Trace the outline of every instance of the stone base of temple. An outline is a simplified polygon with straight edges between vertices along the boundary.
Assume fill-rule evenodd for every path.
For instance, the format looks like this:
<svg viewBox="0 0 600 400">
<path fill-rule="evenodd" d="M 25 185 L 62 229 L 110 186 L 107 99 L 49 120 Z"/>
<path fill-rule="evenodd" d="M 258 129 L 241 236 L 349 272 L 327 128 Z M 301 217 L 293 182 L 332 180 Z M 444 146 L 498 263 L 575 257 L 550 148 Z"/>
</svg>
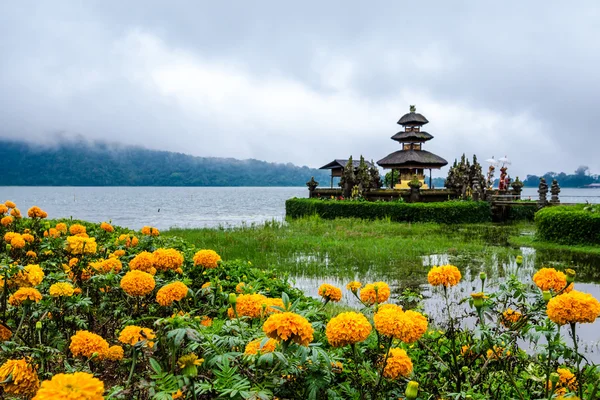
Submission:
<svg viewBox="0 0 600 400">
<path fill-rule="evenodd" d="M 402 183 L 396 184 L 394 187 L 394 189 L 410 189 L 409 185 L 408 187 L 409 180 L 403 180 Z M 422 183 L 421 190 L 429 188 L 424 179 L 423 179 L 418 180 Z"/>
</svg>

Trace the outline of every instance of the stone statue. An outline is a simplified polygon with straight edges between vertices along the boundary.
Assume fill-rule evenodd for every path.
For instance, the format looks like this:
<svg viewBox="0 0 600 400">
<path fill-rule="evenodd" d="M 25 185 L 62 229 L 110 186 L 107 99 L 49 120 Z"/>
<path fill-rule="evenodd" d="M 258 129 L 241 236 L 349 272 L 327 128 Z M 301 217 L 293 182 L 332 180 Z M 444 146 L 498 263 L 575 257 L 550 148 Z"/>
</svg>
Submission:
<svg viewBox="0 0 600 400">
<path fill-rule="evenodd" d="M 408 182 L 408 185 L 410 189 L 409 200 L 409 202 L 418 202 L 421 200 L 420 189 L 422 187 L 422 183 L 419 180 L 417 175 L 415 173 L 412 180 Z"/>
<path fill-rule="evenodd" d="M 462 199 L 466 199 L 470 197 L 481 199 L 484 193 L 481 183 L 485 181 L 482 171 L 481 165 L 477 162 L 477 157 L 473 155 L 473 161 L 472 165 L 463 153 L 459 163 L 456 159 L 449 171 L 445 183 L 445 187 L 456 191 Z"/>
<path fill-rule="evenodd" d="M 516 199 L 520 199 L 523 186 L 524 186 L 523 182 L 519 180 L 519 177 L 517 176 L 514 182 L 511 183 L 511 186 L 513 190 L 513 195 L 514 195 Z"/>
<path fill-rule="evenodd" d="M 507 168 L 506 166 L 502 166 L 500 169 L 501 173 L 500 174 L 499 185 L 499 189 L 500 191 L 504 191 L 508 190 L 508 185 L 506 184 L 507 176 Z"/>
<path fill-rule="evenodd" d="M 308 186 L 309 192 L 309 198 L 313 198 L 314 196 L 315 189 L 317 188 L 319 183 L 314 179 L 314 175 L 306 184 Z"/>
<path fill-rule="evenodd" d="M 489 190 L 493 189 L 494 177 L 495 168 L 493 165 L 489 165 L 486 183 L 486 184 L 487 189 Z"/>
<path fill-rule="evenodd" d="M 561 191 L 558 183 L 556 179 L 553 179 L 550 190 L 551 194 L 551 198 L 550 203 L 553 204 L 559 204 L 560 202 L 558 195 L 559 195 L 560 191 Z"/>
<path fill-rule="evenodd" d="M 541 177 L 540 180 L 538 191 L 539 196 L 538 205 L 541 208 L 547 205 L 547 200 L 548 186 L 546 182 L 544 177 Z"/>
</svg>

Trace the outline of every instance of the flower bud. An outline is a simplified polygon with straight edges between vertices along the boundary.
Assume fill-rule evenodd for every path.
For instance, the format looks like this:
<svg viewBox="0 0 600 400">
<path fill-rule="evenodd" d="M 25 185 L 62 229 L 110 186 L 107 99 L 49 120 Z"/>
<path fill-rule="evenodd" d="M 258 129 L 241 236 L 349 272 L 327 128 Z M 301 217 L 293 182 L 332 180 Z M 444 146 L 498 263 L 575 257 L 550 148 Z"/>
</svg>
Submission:
<svg viewBox="0 0 600 400">
<path fill-rule="evenodd" d="M 487 277 L 487 274 L 485 272 L 481 272 L 480 275 L 480 279 L 483 281 L 485 281 Z"/>
<path fill-rule="evenodd" d="M 6 244 L 6 251 L 9 252 L 10 252 L 12 248 L 11 244 Z"/>
<path fill-rule="evenodd" d="M 42 323 L 41 321 L 37 321 L 35 327 L 36 325 L 36 329 L 38 330 L 41 330 L 42 328 Z"/>
<path fill-rule="evenodd" d="M 477 293 L 472 293 L 471 296 L 473 299 L 473 304 L 475 308 L 479 310 L 483 305 L 484 304 L 484 300 L 486 297 L 484 293 L 483 292 L 479 292 Z"/>
<path fill-rule="evenodd" d="M 237 297 L 235 293 L 230 293 L 228 298 L 229 302 L 232 306 L 235 306 L 237 302 Z"/>
<path fill-rule="evenodd" d="M 550 291 L 543 291 L 543 300 L 547 302 L 552 298 L 552 295 Z"/>
<path fill-rule="evenodd" d="M 412 400 L 416 399 L 418 392 L 419 386 L 418 382 L 414 381 L 410 381 L 407 385 L 405 393 L 406 399 Z"/>
<path fill-rule="evenodd" d="M 515 260 L 516 264 L 519 266 L 521 266 L 523 262 L 523 257 L 520 255 L 518 255 Z"/>
<path fill-rule="evenodd" d="M 555 372 L 554 372 L 550 374 L 550 382 L 552 382 L 553 386 L 555 385 L 559 382 L 559 378 L 560 378 L 559 374 Z"/>
<path fill-rule="evenodd" d="M 573 283 L 576 275 L 576 271 L 572 269 L 568 269 L 564 272 L 566 273 L 567 281 L 568 284 Z"/>
<path fill-rule="evenodd" d="M 462 372 L 466 374 L 469 372 L 469 367 L 465 366 L 462 367 Z"/>
</svg>

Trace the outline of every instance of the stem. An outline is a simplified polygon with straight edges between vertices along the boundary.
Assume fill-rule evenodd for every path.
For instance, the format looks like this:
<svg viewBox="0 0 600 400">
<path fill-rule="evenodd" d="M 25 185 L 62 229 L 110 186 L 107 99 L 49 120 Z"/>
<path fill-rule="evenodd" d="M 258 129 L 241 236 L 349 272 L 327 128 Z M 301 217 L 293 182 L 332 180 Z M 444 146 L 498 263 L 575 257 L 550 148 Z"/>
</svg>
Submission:
<svg viewBox="0 0 600 400">
<path fill-rule="evenodd" d="M 573 321 L 570 324 L 575 353 L 577 365 L 576 377 L 578 384 L 578 393 L 580 398 L 584 397 L 583 396 L 583 386 L 581 381 L 580 383 L 581 373 L 580 364 L 581 358 L 578 351 L 578 343 L 576 335 L 576 325 Z"/>
<path fill-rule="evenodd" d="M 393 341 L 393 337 L 390 337 L 386 350 L 386 355 L 383 363 L 381 369 L 379 378 L 375 388 L 371 397 L 374 400 L 377 398 L 377 393 L 380 385 L 382 381 L 383 376 L 386 364 L 389 357 L 390 349 Z"/>
<path fill-rule="evenodd" d="M 126 387 L 129 387 L 134 373 L 137 357 L 137 348 L 135 347 L 133 347 L 132 360 L 132 362 L 128 379 L 126 385 Z"/>
<path fill-rule="evenodd" d="M 456 377 L 456 391 L 459 392 L 461 391 L 461 385 L 460 372 L 458 369 L 458 365 L 456 351 L 456 344 L 453 320 L 449 305 L 447 291 L 447 287 L 443 285 L 444 292 L 444 296 L 445 302 L 450 324 L 449 332 L 451 341 L 451 352 L 453 364 L 454 374 Z"/>
<path fill-rule="evenodd" d="M 25 317 L 26 314 L 28 310 L 28 306 L 24 306 L 22 315 L 18 326 L 14 334 L 15 337 L 18 337 L 18 334 L 23 324 Z"/>
<path fill-rule="evenodd" d="M 364 394 L 362 384 L 360 384 L 360 376 L 358 367 L 359 361 L 359 356 L 356 347 L 354 343 L 350 345 L 353 351 L 354 359 L 355 374 L 354 377 L 356 380 L 355 384 L 358 388 L 360 395 L 360 399 L 363 400 L 364 398 Z"/>
<path fill-rule="evenodd" d="M 549 394 L 548 387 L 548 382 L 550 382 L 550 375 L 552 356 L 552 347 L 550 337 L 550 333 L 547 337 L 548 345 L 548 361 L 546 369 L 546 376 L 545 395 L 546 396 L 550 399 L 552 395 L 552 391 L 551 390 Z"/>
</svg>

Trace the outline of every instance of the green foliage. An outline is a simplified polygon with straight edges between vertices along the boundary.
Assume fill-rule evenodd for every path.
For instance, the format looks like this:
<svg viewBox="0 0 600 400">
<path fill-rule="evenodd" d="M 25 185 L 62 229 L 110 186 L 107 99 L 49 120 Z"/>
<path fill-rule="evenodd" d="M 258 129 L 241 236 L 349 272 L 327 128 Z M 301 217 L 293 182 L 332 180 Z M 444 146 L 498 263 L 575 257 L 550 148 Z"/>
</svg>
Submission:
<svg viewBox="0 0 600 400">
<path fill-rule="evenodd" d="M 491 221 L 491 211 L 489 203 L 485 202 L 457 201 L 426 203 L 373 202 L 337 201 L 293 198 L 286 201 L 286 217 L 297 218 L 316 214 L 325 219 L 345 218 L 380 219 L 388 218 L 395 222 L 433 222 L 449 224 L 464 223 L 478 223 Z"/>
<path fill-rule="evenodd" d="M 542 240 L 563 244 L 600 244 L 600 214 L 586 210 L 584 205 L 566 206 L 547 207 L 537 212 L 535 216 L 535 222 L 537 229 L 537 237 Z"/>
<path fill-rule="evenodd" d="M 212 158 L 196 157 L 179 153 L 149 150 L 137 147 L 113 146 L 103 143 L 89 143 L 84 141 L 62 142 L 53 147 L 33 147 L 23 142 L 0 140 L 0 169 L 5 172 L 1 175 L 0 185 L 75 186 L 304 186 L 306 181 L 312 176 L 318 181 L 325 182 L 330 179 L 326 171 L 286 164 L 269 163 L 257 160 L 238 160 L 231 158 Z"/>
<path fill-rule="evenodd" d="M 508 221 L 533 221 L 538 207 L 522 205 L 510 205 L 508 213 Z"/>
</svg>

